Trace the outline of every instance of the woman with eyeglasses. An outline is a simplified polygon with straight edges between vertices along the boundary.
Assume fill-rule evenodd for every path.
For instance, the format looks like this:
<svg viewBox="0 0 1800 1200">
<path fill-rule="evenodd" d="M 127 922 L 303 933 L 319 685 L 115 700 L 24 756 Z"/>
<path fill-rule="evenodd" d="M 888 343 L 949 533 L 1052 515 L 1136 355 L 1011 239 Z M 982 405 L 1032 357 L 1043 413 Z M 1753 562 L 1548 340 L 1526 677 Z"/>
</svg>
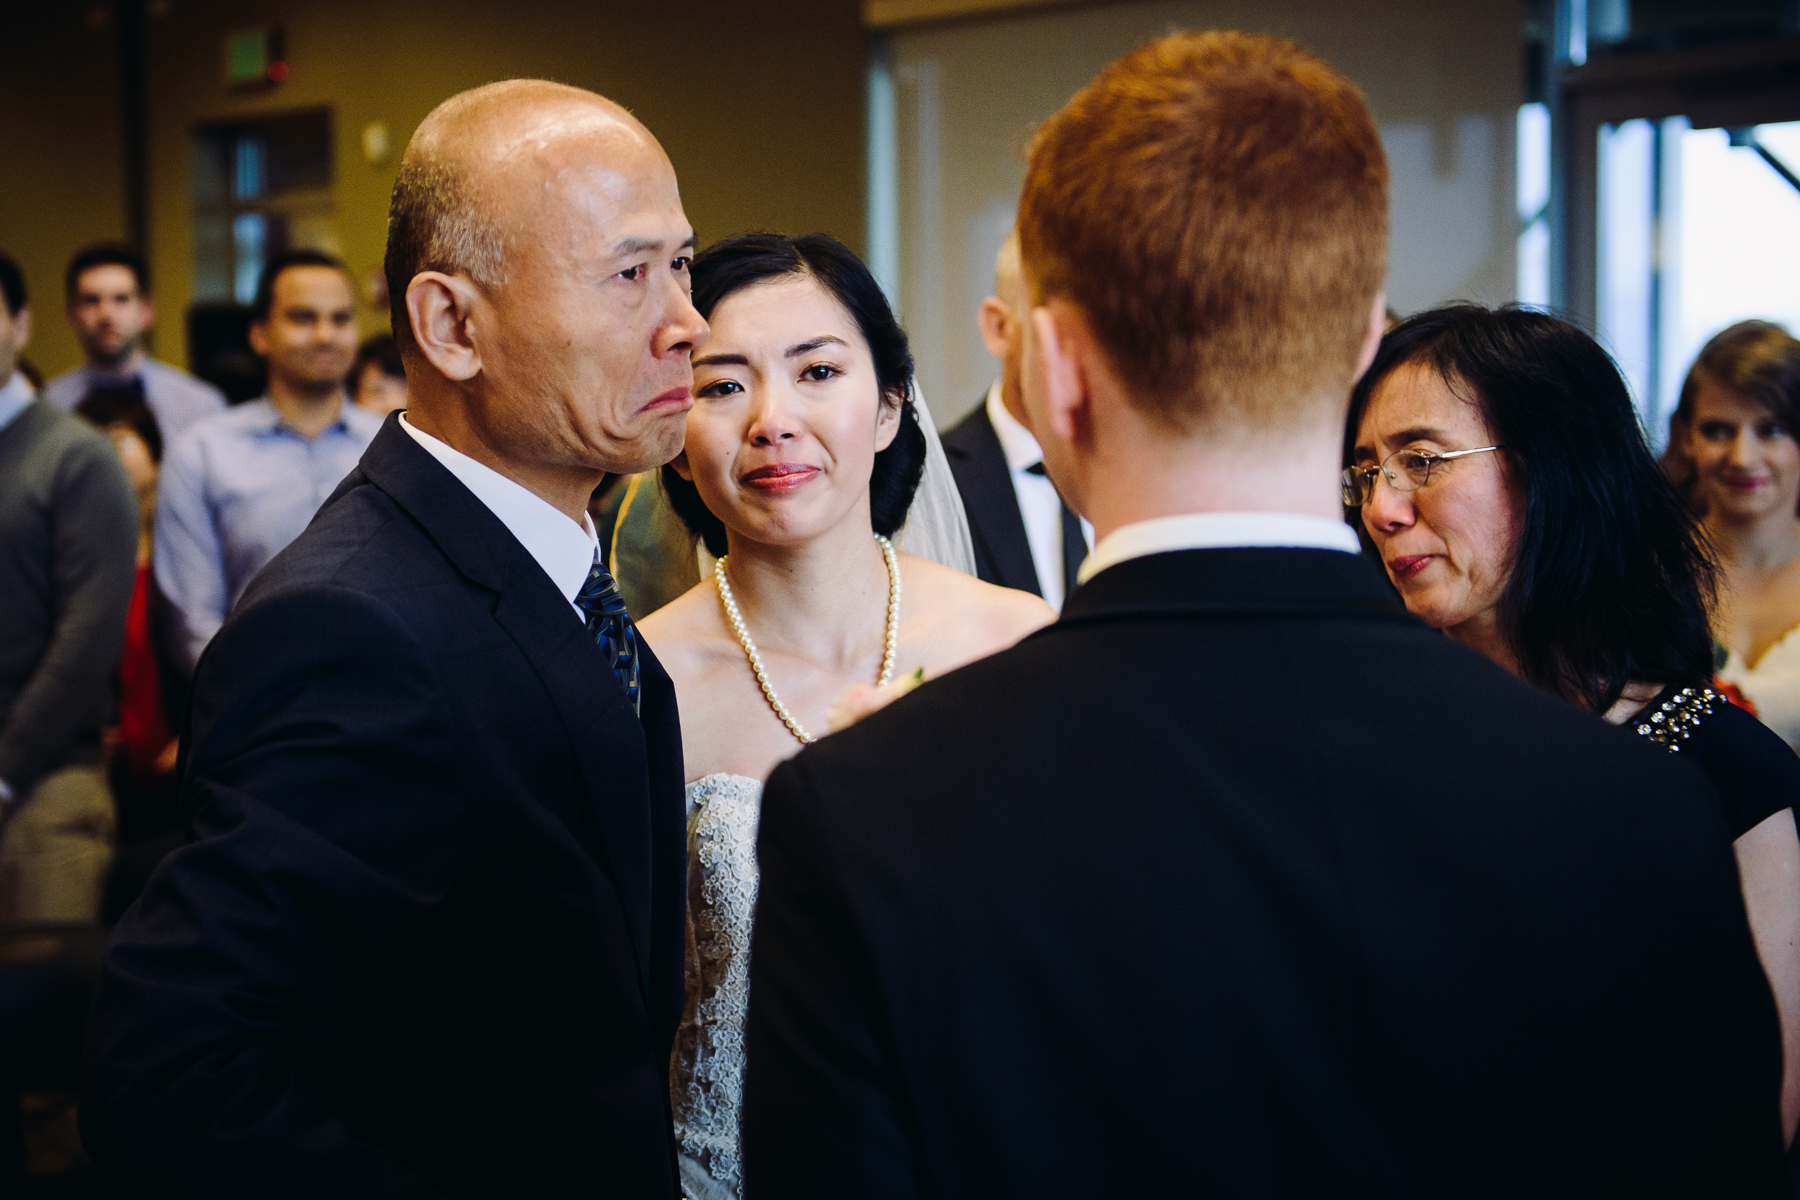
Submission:
<svg viewBox="0 0 1800 1200">
<path fill-rule="evenodd" d="M 1649 453 L 1625 384 L 1612 361 L 1590 337 L 1561 320 L 1537 312 L 1458 305 L 1418 314 L 1393 328 L 1353 393 L 1346 438 L 1345 500 L 1365 541 L 1412 613 L 1526 681 L 1636 733 L 1649 749 L 1692 761 L 1715 785 L 1733 838 L 1749 920 L 1782 1020 L 1785 1064 L 1780 1113 L 1790 1142 L 1800 1113 L 1800 846 L 1792 806 L 1800 796 L 1800 759 L 1776 736 L 1711 688 L 1712 640 L 1707 617 L 1716 573 L 1699 525 Z M 1449 703 L 1424 680 L 1412 680 L 1414 702 Z M 1368 700 L 1403 707 L 1410 698 L 1390 691 Z"/>
</svg>

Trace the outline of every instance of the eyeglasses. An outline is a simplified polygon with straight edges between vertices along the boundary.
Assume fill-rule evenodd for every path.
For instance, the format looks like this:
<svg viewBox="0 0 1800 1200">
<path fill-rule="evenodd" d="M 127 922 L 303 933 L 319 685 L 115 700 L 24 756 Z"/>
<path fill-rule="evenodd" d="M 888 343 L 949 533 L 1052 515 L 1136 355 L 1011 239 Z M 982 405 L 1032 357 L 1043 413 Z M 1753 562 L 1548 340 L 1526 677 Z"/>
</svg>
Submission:
<svg viewBox="0 0 1800 1200">
<path fill-rule="evenodd" d="M 1439 465 L 1462 457 L 1504 449 L 1499 444 L 1443 453 L 1410 448 L 1398 450 L 1377 466 L 1352 466 L 1344 469 L 1341 479 L 1343 502 L 1349 507 L 1359 507 L 1369 501 L 1378 472 L 1398 492 L 1410 492 L 1426 486 Z"/>
</svg>

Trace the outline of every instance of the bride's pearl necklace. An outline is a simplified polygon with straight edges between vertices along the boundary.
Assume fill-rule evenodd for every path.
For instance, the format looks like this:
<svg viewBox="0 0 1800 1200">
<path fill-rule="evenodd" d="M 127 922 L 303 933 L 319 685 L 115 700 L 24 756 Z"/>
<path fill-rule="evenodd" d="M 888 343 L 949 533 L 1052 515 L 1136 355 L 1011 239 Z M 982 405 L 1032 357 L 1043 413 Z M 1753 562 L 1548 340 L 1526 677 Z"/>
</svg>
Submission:
<svg viewBox="0 0 1800 1200">
<path fill-rule="evenodd" d="M 727 576 L 727 556 L 717 560 L 714 576 L 726 619 L 742 648 L 763 694 L 776 715 L 801 743 L 809 744 L 814 740 L 794 718 L 778 697 L 769 679 L 757 648 L 748 631 Z M 889 588 L 884 650 L 876 687 L 885 687 L 891 682 L 897 651 L 901 590 L 901 577 L 896 553 L 888 538 L 876 533 L 875 540 L 880 546 L 887 569 Z"/>
</svg>

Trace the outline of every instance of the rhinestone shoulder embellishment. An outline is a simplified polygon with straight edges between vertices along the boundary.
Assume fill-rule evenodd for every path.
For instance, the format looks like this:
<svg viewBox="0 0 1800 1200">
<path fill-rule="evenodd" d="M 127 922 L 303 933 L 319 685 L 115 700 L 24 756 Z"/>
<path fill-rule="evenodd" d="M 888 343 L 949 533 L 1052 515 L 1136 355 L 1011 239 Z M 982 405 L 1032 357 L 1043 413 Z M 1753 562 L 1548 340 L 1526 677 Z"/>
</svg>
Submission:
<svg viewBox="0 0 1800 1200">
<path fill-rule="evenodd" d="M 1650 739 L 1671 752 L 1679 752 L 1681 743 L 1721 704 L 1726 702 L 1723 696 L 1711 687 L 1696 688 L 1688 687 L 1681 690 L 1636 724 L 1636 733 Z"/>
</svg>

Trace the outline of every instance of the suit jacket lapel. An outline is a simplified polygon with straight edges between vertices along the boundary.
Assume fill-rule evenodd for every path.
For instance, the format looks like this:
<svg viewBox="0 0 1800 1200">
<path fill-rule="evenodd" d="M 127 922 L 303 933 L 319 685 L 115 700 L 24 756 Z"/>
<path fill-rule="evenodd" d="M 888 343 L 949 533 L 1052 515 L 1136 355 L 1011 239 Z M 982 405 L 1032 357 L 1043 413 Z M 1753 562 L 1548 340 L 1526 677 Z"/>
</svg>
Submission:
<svg viewBox="0 0 1800 1200">
<path fill-rule="evenodd" d="M 539 571 L 542 588 L 520 582 L 501 591 L 494 609 L 495 620 L 508 632 L 542 679 L 559 712 L 586 785 L 581 809 L 597 836 L 600 854 L 623 907 L 642 983 L 647 979 L 651 915 L 650 781 L 645 731 L 627 696 L 587 629 L 579 623 L 568 603 Z"/>
<path fill-rule="evenodd" d="M 1042 594 L 1017 496 L 1001 444 L 984 409 L 978 409 L 945 438 L 945 447 L 958 487 L 962 491 L 976 545 L 991 563 L 996 584 Z"/>
<path fill-rule="evenodd" d="M 559 713 L 586 787 L 564 819 L 576 821 L 575 834 L 597 851 L 619 897 L 643 985 L 648 969 L 651 916 L 650 777 L 645 728 L 592 638 L 540 567 L 503 524 L 390 417 L 361 460 L 360 472 L 389 495 L 427 532 L 454 567 L 472 582 L 496 594 L 492 613 L 542 680 Z M 667 678 L 651 660 L 658 690 L 666 690 Z M 538 800 L 556 809 L 555 797 Z M 679 774 L 679 740 L 676 736 L 676 770 Z"/>
<path fill-rule="evenodd" d="M 685 962 L 683 948 L 686 905 L 686 846 L 685 775 L 677 699 L 673 683 L 645 640 L 639 636 L 641 726 L 647 746 L 649 800 L 648 859 L 651 878 L 647 999 L 653 1019 L 659 1011 L 667 1025 L 666 1036 L 672 1040 L 682 1012 Z"/>
</svg>

